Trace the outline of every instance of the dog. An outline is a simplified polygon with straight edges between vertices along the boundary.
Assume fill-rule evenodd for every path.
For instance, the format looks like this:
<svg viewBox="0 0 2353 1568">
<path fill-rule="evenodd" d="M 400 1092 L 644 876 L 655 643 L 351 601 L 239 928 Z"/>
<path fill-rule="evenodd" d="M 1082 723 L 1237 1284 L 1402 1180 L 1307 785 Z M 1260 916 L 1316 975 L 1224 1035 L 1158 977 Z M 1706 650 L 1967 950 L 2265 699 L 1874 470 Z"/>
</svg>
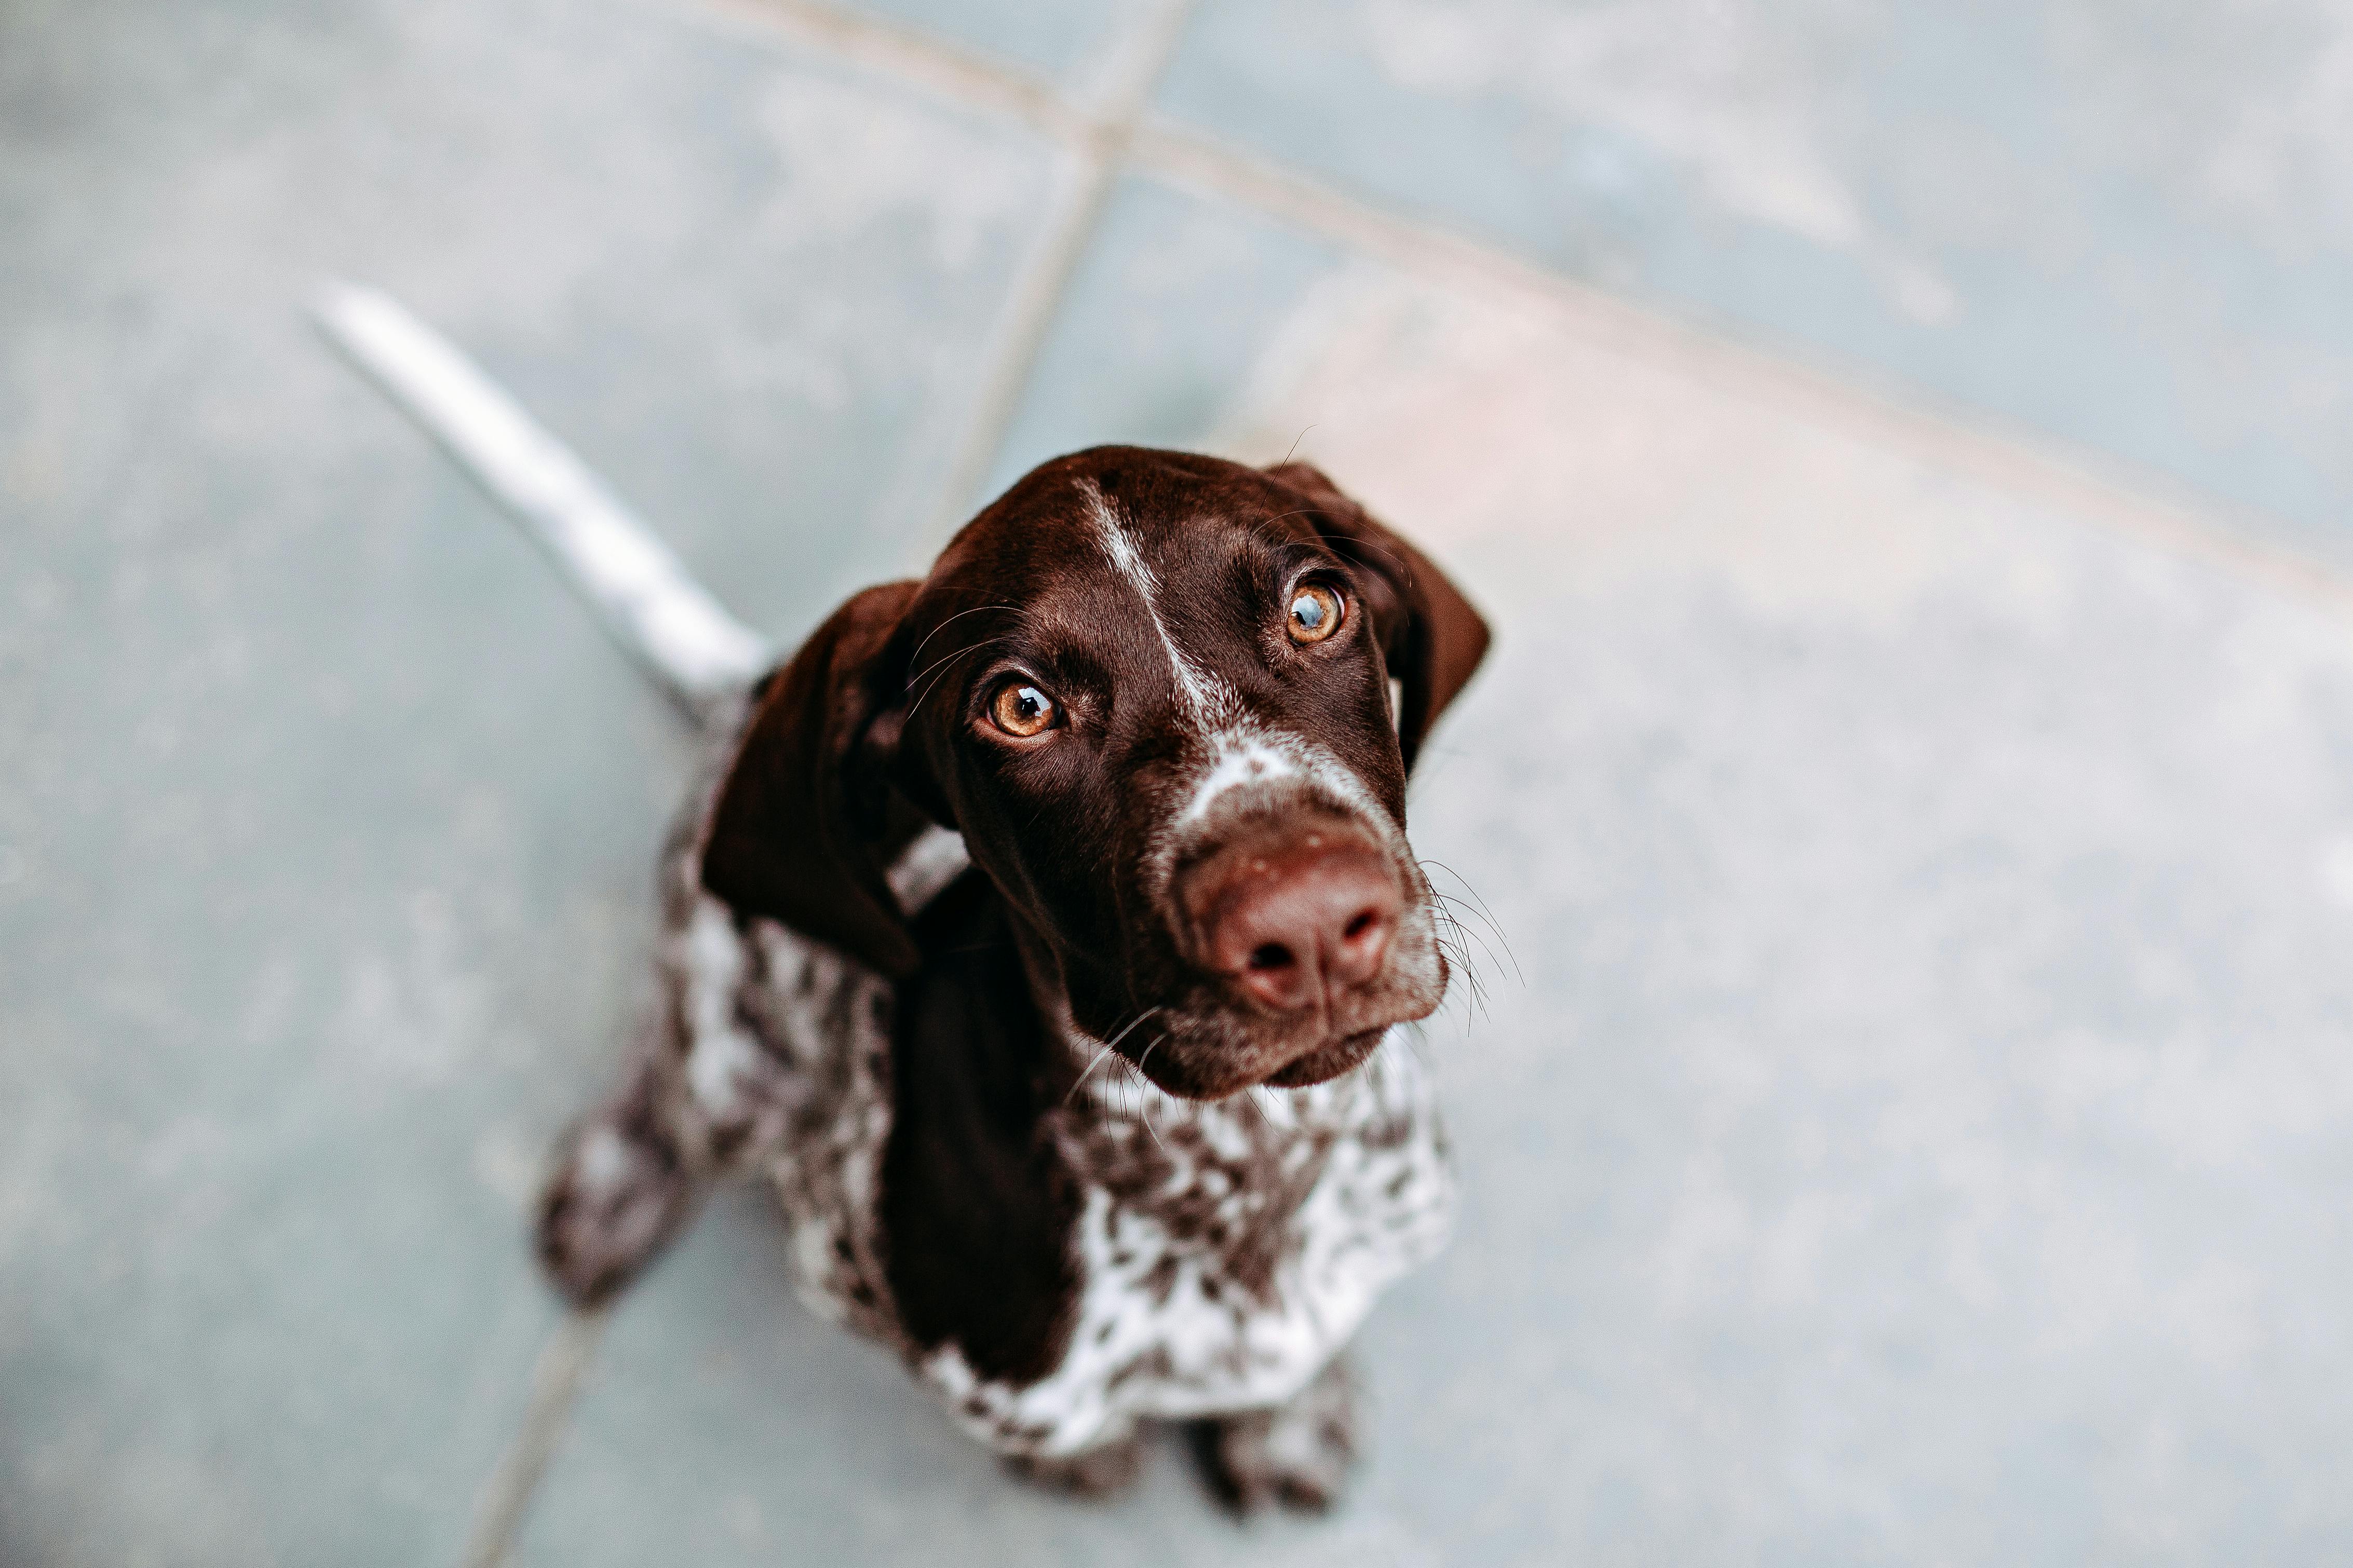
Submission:
<svg viewBox="0 0 2353 1568">
<path fill-rule="evenodd" d="M 958 531 L 925 578 L 866 588 L 714 722 L 711 763 L 666 850 L 659 1003 L 614 1098 L 565 1135 L 538 1212 L 537 1252 L 556 1286 L 583 1306 L 607 1301 L 678 1232 L 714 1181 L 755 1173 L 775 1183 L 790 1230 L 797 1289 L 816 1310 L 892 1348 L 963 1426 L 1039 1480 L 1100 1493 L 1134 1474 L 1145 1422 L 1194 1421 L 1213 1479 L 1237 1505 L 1328 1506 L 1356 1453 L 1352 1376 L 1342 1352 L 1379 1291 L 1442 1245 L 1453 1202 L 1446 1144 L 1429 1081 L 1398 1028 L 1437 1009 L 1451 979 L 1440 906 L 1405 836 L 1407 779 L 1433 724 L 1482 661 L 1489 628 L 1456 585 L 1308 464 L 1257 468 L 1181 452 L 1101 447 L 1039 466 Z"/>
</svg>

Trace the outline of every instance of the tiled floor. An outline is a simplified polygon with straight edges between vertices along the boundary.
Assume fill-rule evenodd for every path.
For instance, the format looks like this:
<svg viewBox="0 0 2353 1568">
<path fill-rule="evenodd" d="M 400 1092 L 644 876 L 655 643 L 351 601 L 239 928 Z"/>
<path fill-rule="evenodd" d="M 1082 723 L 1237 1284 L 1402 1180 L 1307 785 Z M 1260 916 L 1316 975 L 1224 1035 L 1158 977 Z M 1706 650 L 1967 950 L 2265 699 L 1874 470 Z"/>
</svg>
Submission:
<svg viewBox="0 0 2353 1568">
<path fill-rule="evenodd" d="M 2092 4 L 1919 16 L 1893 5 L 1200 5 L 1039 342 L 1007 314 L 1070 206 L 1071 100 L 1088 112 L 1166 7 L 652 0 L 23 4 L 0 10 L 0 1563 L 631 1563 L 2324 1562 L 2347 1550 L 2353 984 L 2353 487 L 2348 24 L 2306 0 L 2215 13 Z M 1009 1485 L 884 1363 L 793 1307 L 756 1195 L 722 1202 L 603 1333 L 567 1333 L 522 1254 L 521 1215 L 545 1139 L 601 1083 L 639 999 L 652 850 L 685 760 L 672 721 L 488 504 L 322 347 L 300 312 L 323 275 L 382 284 L 476 353 L 755 622 L 787 637 L 855 585 L 922 563 L 960 448 L 998 428 L 993 483 L 1070 446 L 1124 438 L 1312 456 L 1439 552 L 1495 615 L 1500 649 L 1417 785 L 1416 841 L 1483 895 L 1511 946 L 1429 1033 L 1468 1167 L 1463 1233 L 1369 1328 L 1377 1456 L 1337 1521 L 1231 1525 L 1170 1455 L 1119 1505 L 1076 1509 Z M 577 1404 L 525 1414 L 549 1349 L 589 1349 Z M 1036 351 L 1006 406 L 976 403 Z"/>
<path fill-rule="evenodd" d="M 1207 0 L 1159 99 L 1164 111 L 1386 204 L 1456 224 L 1581 279 L 1763 342 L 2130 459 L 2278 519 L 2280 537 L 2353 563 L 2344 522 L 2353 469 L 2353 15 L 2323 0 L 2267 0 L 2243 6 L 1996 0 L 1962 8 L 1805 0 L 1303 0 L 1274 9 L 1241 0 Z"/>
</svg>

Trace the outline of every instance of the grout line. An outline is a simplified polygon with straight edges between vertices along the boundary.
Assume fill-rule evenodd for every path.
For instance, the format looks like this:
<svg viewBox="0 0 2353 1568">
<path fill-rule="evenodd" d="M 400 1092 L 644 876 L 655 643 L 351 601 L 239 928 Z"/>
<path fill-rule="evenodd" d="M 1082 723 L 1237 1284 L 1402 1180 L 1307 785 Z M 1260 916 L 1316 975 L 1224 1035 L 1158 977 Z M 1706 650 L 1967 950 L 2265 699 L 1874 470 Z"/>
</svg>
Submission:
<svg viewBox="0 0 2353 1568">
<path fill-rule="evenodd" d="M 1445 285 L 1473 286 L 1544 302 L 1592 341 L 1793 395 L 1832 419 L 1864 422 L 1883 438 L 2054 500 L 2109 526 L 2353 610 L 2353 580 L 2284 548 L 2238 536 L 2219 521 L 2210 499 L 2164 500 L 2181 484 L 2085 449 L 2057 450 L 2041 432 L 1986 429 L 1983 411 L 1941 411 L 1913 392 L 1879 391 L 1862 368 L 1860 381 L 1616 298 L 1493 245 L 1422 220 L 1388 212 L 1275 163 L 1169 124 L 1145 124 L 1151 94 L 1173 58 L 1196 0 L 1159 0 L 1145 23 L 1122 34 L 1080 103 L 1046 79 L 898 24 L 857 15 L 820 0 L 700 0 L 706 18 L 766 37 L 779 35 L 960 104 L 1020 121 L 1061 143 L 1076 159 L 1076 171 L 1017 281 L 939 502 L 939 523 L 954 527 L 999 451 L 1065 294 L 1126 163 L 1168 183 L 1256 209 Z M 602 1311 L 568 1311 L 541 1350 L 523 1420 L 482 1492 L 462 1561 L 466 1568 L 499 1568 L 507 1559 L 531 1499 L 560 1444 L 608 1319 Z"/>
<path fill-rule="evenodd" d="M 911 30 L 868 21 L 807 0 L 709 0 L 712 14 L 761 24 L 788 23 L 805 40 L 853 61 L 936 89 L 945 96 L 1028 120 L 1072 147 L 1078 161 L 1075 182 L 1054 213 L 1018 280 L 939 505 L 943 523 L 953 526 L 967 495 L 981 483 L 1011 421 L 1061 300 L 1096 228 L 1153 89 L 1176 51 L 1196 0 L 1158 0 L 1145 22 L 1114 39 L 1090 93 L 1097 112 L 1089 115 L 1069 105 L 1048 83 L 934 45 Z M 530 1400 L 517 1434 L 484 1488 L 462 1560 L 463 1568 L 501 1568 L 509 1555 L 531 1500 L 556 1450 L 603 1334 L 606 1311 L 570 1311 L 548 1339 L 534 1367 Z"/>
<path fill-rule="evenodd" d="M 937 533 L 951 531 L 965 519 L 1009 429 L 1064 295 L 1102 217 L 1159 79 L 1176 52 L 1196 0 L 1159 0 L 1141 24 L 1121 32 L 1103 53 L 1091 82 L 1073 93 L 1044 77 L 898 24 L 857 15 L 822 0 L 702 0 L 702 14 L 725 25 L 821 50 L 970 108 L 1004 114 L 1060 142 L 1076 163 L 1065 186 L 1050 205 L 1038 239 L 1017 278 L 988 348 L 976 391 L 927 523 Z"/>
<path fill-rule="evenodd" d="M 1043 234 L 1020 273 L 991 345 L 980 381 L 930 519 L 934 533 L 950 532 L 966 518 L 1002 447 L 1072 279 L 1098 227 L 1154 88 L 1174 55 L 1196 0 L 1159 0 L 1146 19 L 1116 40 L 1088 94 L 1098 108 L 1073 150 L 1078 163 L 1072 185 L 1050 213 Z"/>
<path fill-rule="evenodd" d="M 1934 395 L 1860 364 L 1824 365 L 1797 346 L 1757 342 L 1609 294 L 1508 251 L 1422 218 L 1388 212 L 1277 163 L 1174 125 L 1140 122 L 1128 132 L 1123 151 L 1131 166 L 1166 183 L 1240 205 L 1343 244 L 1442 286 L 1479 288 L 1543 303 L 1588 339 L 1810 405 L 1821 417 L 1863 426 L 1883 440 L 2062 507 L 2176 553 L 2200 557 L 2342 611 L 2353 611 L 2353 575 L 2274 541 L 2285 521 L 2207 493 L 2172 476 L 2054 437 L 1975 406 L 1939 404 Z M 901 26 L 854 15 L 826 0 L 700 0 L 703 10 L 868 66 L 969 108 L 1001 113 L 1080 150 L 1097 145 L 1106 128 L 1036 74 Z M 1053 304 L 1023 299 L 1021 328 L 1037 338 L 1024 356 L 1012 332 L 987 383 L 998 441 L 1019 392 L 1003 385 L 1033 366 Z M 958 500 L 982 480 L 996 447 L 974 458 L 990 424 L 978 421 L 959 456 L 941 509 L 951 525 Z"/>
<path fill-rule="evenodd" d="M 1627 301 L 1487 243 L 1368 205 L 1287 169 L 1164 123 L 1140 129 L 1133 146 L 1134 165 L 1166 183 L 1255 209 L 1441 285 L 1480 289 L 1548 308 L 1567 329 L 1594 343 L 1675 368 L 1717 385 L 1741 385 L 1850 428 L 1860 426 L 1885 445 L 2033 497 L 2177 553 L 2200 557 L 2344 611 L 2353 611 L 2353 575 L 2262 536 L 2280 529 L 2282 520 L 2208 495 L 2183 481 L 2092 449 L 2069 446 L 2031 427 L 2001 427 L 2000 416 L 1972 408 L 1941 407 L 1916 388 L 1886 386 L 1865 366 L 1840 372 Z"/>
<path fill-rule="evenodd" d="M 935 38 L 903 24 L 853 13 L 822 0 L 701 0 L 695 9 L 705 17 L 766 42 L 779 36 L 969 107 L 1008 115 L 1060 139 L 1082 142 L 1095 133 L 1095 120 L 1066 100 L 1060 87 L 1046 77 Z"/>
<path fill-rule="evenodd" d="M 569 1311 L 545 1342 L 534 1368 L 530 1400 L 517 1434 L 484 1488 L 463 1557 L 463 1568 L 496 1568 L 506 1560 L 530 1500 L 556 1449 L 607 1321 L 606 1310 Z"/>
<path fill-rule="evenodd" d="M 1198 0 L 1156 0 L 1138 23 L 1115 33 L 1097 50 L 1091 79 L 1075 96 L 1100 119 L 1117 123 L 1124 132 L 1130 132 L 1147 111 L 1152 96 L 1178 47 Z"/>
<path fill-rule="evenodd" d="M 1018 410 L 1020 399 L 1042 351 L 1061 300 L 1108 205 L 1119 169 L 1116 160 L 1097 151 L 1082 152 L 1067 189 L 1051 205 L 1039 238 L 1016 279 L 1010 297 L 987 350 L 978 384 L 926 523 L 931 535 L 944 538 L 965 520 Z"/>
</svg>

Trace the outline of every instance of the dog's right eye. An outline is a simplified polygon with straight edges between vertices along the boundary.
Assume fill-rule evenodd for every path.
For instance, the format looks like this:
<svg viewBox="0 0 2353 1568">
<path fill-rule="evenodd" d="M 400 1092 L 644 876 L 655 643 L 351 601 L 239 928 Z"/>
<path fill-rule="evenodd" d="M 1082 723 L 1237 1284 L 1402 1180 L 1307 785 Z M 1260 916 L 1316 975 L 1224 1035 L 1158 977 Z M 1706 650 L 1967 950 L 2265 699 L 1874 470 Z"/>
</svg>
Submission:
<svg viewBox="0 0 2353 1568">
<path fill-rule="evenodd" d="M 992 721 L 1000 731 L 1018 738 L 1033 738 L 1055 725 L 1059 710 L 1053 700 L 1036 685 L 1017 678 L 998 685 L 991 700 L 989 710 Z"/>
<path fill-rule="evenodd" d="M 1286 629 L 1293 643 L 1306 646 L 1326 641 L 1338 630 L 1345 613 L 1345 601 L 1331 587 L 1313 582 L 1300 585 L 1294 594 L 1289 608 Z"/>
</svg>

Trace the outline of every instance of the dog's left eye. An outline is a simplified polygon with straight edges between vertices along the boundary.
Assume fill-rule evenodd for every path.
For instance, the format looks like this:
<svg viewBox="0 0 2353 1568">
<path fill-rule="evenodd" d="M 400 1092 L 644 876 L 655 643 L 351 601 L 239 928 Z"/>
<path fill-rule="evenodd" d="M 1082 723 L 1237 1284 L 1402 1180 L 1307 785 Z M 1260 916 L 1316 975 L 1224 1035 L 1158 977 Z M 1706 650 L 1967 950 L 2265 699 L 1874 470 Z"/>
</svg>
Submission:
<svg viewBox="0 0 2353 1568">
<path fill-rule="evenodd" d="M 1307 584 L 1296 589 L 1290 606 L 1285 628 L 1293 643 L 1308 646 L 1327 639 L 1339 628 L 1345 614 L 1344 602 L 1336 591 L 1319 584 Z"/>
<path fill-rule="evenodd" d="M 1015 678 L 997 687 L 990 702 L 990 717 L 998 729 L 1018 738 L 1032 738 L 1054 725 L 1059 712 L 1051 698 L 1035 685 Z"/>
</svg>

